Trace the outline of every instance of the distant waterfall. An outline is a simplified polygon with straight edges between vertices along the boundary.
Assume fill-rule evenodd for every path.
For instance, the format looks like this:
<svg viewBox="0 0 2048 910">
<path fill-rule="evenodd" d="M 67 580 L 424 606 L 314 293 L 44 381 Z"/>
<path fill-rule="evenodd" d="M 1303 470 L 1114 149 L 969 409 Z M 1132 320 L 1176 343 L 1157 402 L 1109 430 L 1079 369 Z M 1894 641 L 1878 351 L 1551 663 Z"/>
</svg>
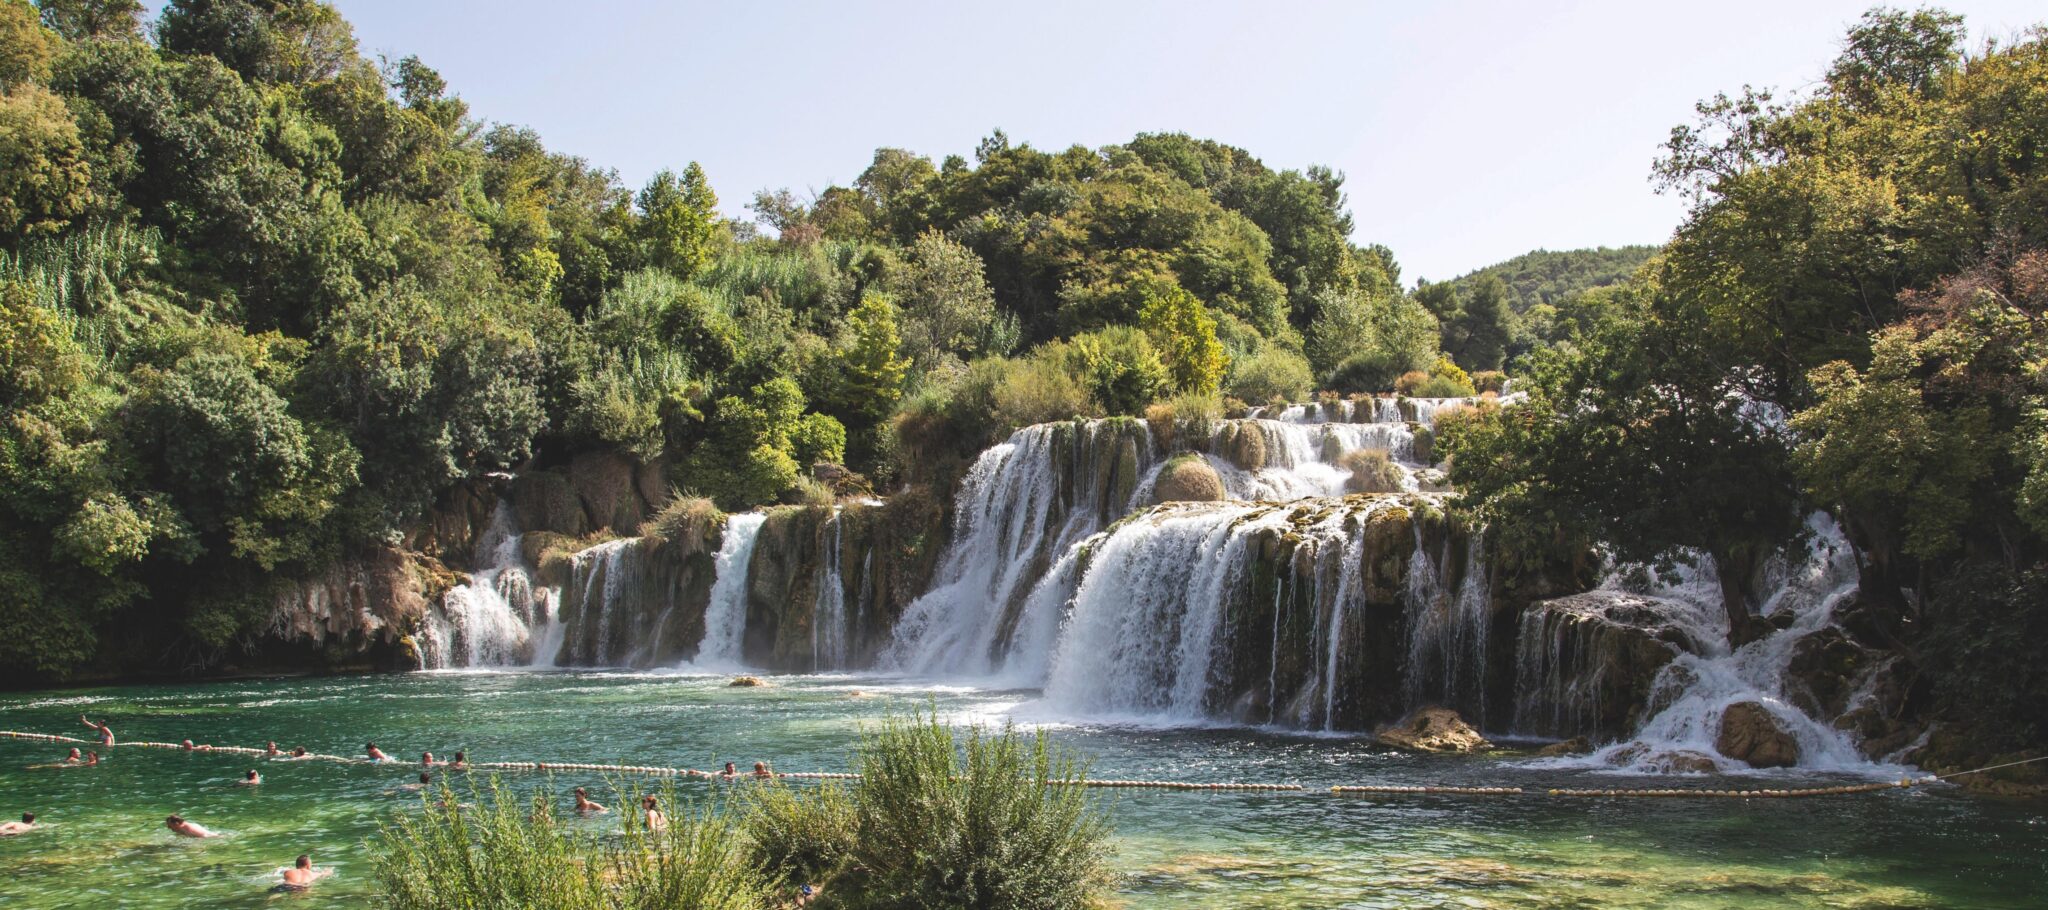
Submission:
<svg viewBox="0 0 2048 910">
<path fill-rule="evenodd" d="M 693 662 L 695 666 L 706 669 L 734 669 L 743 667 L 742 643 L 747 611 L 748 573 L 756 540 L 767 516 L 760 512 L 749 512 L 729 516 L 715 557 L 716 575 L 704 621 L 704 634 Z"/>
<path fill-rule="evenodd" d="M 555 599 L 550 591 L 533 587 L 521 557 L 521 540 L 510 504 L 499 502 L 486 533 L 478 540 L 477 563 L 482 567 L 466 582 L 448 589 L 440 605 L 428 612 L 418 647 L 422 669 L 527 665 L 552 659 L 535 644 L 548 641 L 555 630 Z"/>
</svg>

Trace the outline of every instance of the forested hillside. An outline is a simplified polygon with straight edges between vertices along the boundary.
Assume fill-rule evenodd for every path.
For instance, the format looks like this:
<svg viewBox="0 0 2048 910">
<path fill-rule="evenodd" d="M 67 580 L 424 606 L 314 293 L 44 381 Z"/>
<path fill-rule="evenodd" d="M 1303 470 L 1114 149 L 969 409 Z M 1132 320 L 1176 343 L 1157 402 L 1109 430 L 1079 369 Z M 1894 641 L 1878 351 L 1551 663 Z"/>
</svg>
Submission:
<svg viewBox="0 0 2048 910">
<path fill-rule="evenodd" d="M 1413 295 L 1438 318 L 1443 328 L 1443 346 L 1465 365 L 1492 360 L 1496 346 L 1504 362 L 1569 337 L 1588 317 L 1588 310 L 1599 306 L 1604 296 L 1587 292 L 1622 284 L 1658 251 L 1650 245 L 1561 251 L 1537 250 L 1441 283 L 1422 282 Z"/>
<path fill-rule="evenodd" d="M 425 61 L 366 59 L 332 6 L 297 0 L 175 0 L 151 23 L 134 0 L 0 1 L 0 346 L 7 364 L 0 400 L 0 676 L 46 678 L 87 665 L 124 672 L 207 668 L 266 621 L 270 587 L 370 547 L 401 545 L 450 486 L 484 475 L 610 450 L 656 469 L 668 487 L 735 509 L 951 477 L 959 462 L 1015 425 L 1078 415 L 1140 414 L 1155 406 L 1202 414 L 1333 385 L 1350 390 L 1386 388 L 1404 374 L 1469 391 L 1461 370 L 1438 362 L 1436 321 L 1402 293 L 1390 251 L 1354 245 L 1339 174 L 1271 169 L 1243 150 L 1181 135 L 1140 135 L 1124 145 L 1044 151 L 991 135 L 970 160 L 882 148 L 856 182 L 806 198 L 761 191 L 752 206 L 765 228 L 720 217 L 712 177 L 685 159 L 634 188 L 600 165 L 550 151 L 534 132 L 474 113 Z"/>
</svg>

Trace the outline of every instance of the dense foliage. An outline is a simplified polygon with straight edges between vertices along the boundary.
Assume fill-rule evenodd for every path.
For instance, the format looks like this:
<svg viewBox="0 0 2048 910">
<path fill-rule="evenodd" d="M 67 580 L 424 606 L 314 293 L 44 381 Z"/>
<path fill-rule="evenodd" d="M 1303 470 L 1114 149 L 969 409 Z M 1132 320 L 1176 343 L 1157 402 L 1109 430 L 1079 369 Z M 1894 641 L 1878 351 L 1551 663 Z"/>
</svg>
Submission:
<svg viewBox="0 0 2048 910">
<path fill-rule="evenodd" d="M 2043 742 L 2048 729 L 2012 705 L 2048 699 L 2048 678 L 2031 669 L 2043 650 L 2048 604 L 2034 595 L 2048 554 L 2048 405 L 2042 329 L 2048 303 L 2048 34 L 2037 28 L 2014 43 L 1965 51 L 1962 20 L 1943 12 L 1878 10 L 1855 24 L 1825 81 L 1788 102 L 1754 90 L 1701 103 L 1699 123 L 1674 130 L 1657 176 L 1694 203 L 1675 239 L 1626 286 L 1588 293 L 1600 299 L 1562 345 L 1533 353 L 1527 406 L 1479 412 L 1442 428 L 1441 443 L 1478 509 L 1531 556 L 1601 541 L 1625 558 L 1670 559 L 1682 547 L 1714 556 L 1737 637 L 1754 632 L 1751 567 L 1799 538 L 1806 510 L 1833 512 L 1859 551 L 1865 617 L 1927 671 L 1945 708 L 1992 747 Z"/>
<path fill-rule="evenodd" d="M 1588 320 L 1588 310 L 1598 307 L 1601 297 L 1588 292 L 1621 285 L 1658 251 L 1650 245 L 1560 251 L 1536 250 L 1438 284 L 1424 283 L 1415 293 L 1446 326 L 1444 349 L 1470 368 L 1492 368 L 1482 363 L 1498 344 L 1508 360 L 1563 340 Z"/>
<path fill-rule="evenodd" d="M 151 23 L 133 0 L 0 0 L 0 456 L 0 676 L 49 679 L 84 668 L 120 672 L 203 669 L 242 649 L 268 622 L 269 587 L 373 547 L 405 544 L 452 487 L 490 472 L 562 465 L 580 452 L 605 449 L 663 469 L 669 486 L 733 509 L 818 496 L 813 464 L 843 463 L 884 489 L 911 479 L 950 480 L 961 460 L 1017 424 L 1081 414 L 1136 414 L 1173 397 L 1298 400 L 1339 372 L 1348 388 L 1380 387 L 1437 359 L 1434 323 L 1402 294 L 1390 252 L 1353 244 L 1339 174 L 1270 169 L 1241 149 L 1173 134 L 1142 135 L 1123 145 L 1044 152 L 993 134 L 969 161 L 881 149 L 857 181 L 807 198 L 762 191 L 751 206 L 767 230 L 721 216 L 709 174 L 687 161 L 629 189 L 611 172 L 547 149 L 531 130 L 479 120 L 421 60 L 365 60 L 339 13 L 313 0 L 172 0 Z"/>
</svg>

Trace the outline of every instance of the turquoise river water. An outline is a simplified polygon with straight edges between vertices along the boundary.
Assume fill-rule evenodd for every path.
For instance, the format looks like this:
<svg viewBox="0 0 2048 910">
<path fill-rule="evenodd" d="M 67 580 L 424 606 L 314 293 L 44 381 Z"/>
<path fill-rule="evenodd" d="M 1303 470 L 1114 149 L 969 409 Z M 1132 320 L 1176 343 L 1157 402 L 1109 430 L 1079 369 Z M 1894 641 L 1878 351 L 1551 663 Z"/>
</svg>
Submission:
<svg viewBox="0 0 2048 910">
<path fill-rule="evenodd" d="M 1580 907 L 2015 908 L 2048 906 L 2048 804 L 1974 798 L 1948 786 L 1799 800 L 1646 800 L 1431 796 L 1332 797 L 1330 784 L 1442 784 L 1533 787 L 1714 786 L 1708 779 L 1657 779 L 1549 769 L 1525 754 L 1446 757 L 1394 754 L 1351 739 L 1223 729 L 1159 729 L 1050 724 L 1057 741 L 1091 760 L 1093 777 L 1305 784 L 1300 793 L 1094 791 L 1113 816 L 1121 901 L 1132 908 L 1523 908 Z M 770 688 L 726 688 L 725 678 L 618 672 L 444 673 L 117 687 L 0 694 L 0 729 L 88 736 L 77 715 L 109 720 L 121 739 L 261 746 L 266 739 L 327 754 L 359 755 L 366 739 L 407 760 L 465 749 L 472 760 L 613 763 L 708 767 L 765 760 L 786 771 L 844 771 L 862 723 L 932 705 L 954 723 L 1000 723 L 1012 714 L 1029 721 L 1034 693 L 975 690 L 860 677 L 777 677 Z M 417 806 L 417 796 L 395 792 L 416 766 L 280 761 L 122 747 L 93 769 L 31 769 L 64 756 L 66 745 L 0 739 L 0 813 L 38 812 L 45 824 L 28 835 L 0 839 L 0 908 L 363 907 L 375 886 L 365 843 L 389 815 Z M 270 894 L 279 869 L 303 851 L 337 872 L 310 894 Z M 174 838 L 160 824 L 173 811 L 228 835 L 199 842 Z M 1854 778 L 1799 773 L 1740 779 L 1741 787 L 1821 785 Z M 604 784 L 597 775 L 559 775 L 556 787 Z M 232 786 L 252 766 L 265 776 L 259 789 Z M 541 776 L 521 773 L 505 782 L 528 787 Z M 693 795 L 727 785 L 682 784 Z"/>
</svg>

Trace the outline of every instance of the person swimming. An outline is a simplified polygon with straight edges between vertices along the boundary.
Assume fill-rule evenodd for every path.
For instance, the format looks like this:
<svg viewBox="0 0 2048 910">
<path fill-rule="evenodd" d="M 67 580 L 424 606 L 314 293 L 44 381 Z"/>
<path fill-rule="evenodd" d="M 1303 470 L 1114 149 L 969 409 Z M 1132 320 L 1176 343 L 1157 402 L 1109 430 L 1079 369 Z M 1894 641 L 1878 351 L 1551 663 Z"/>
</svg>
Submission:
<svg viewBox="0 0 2048 910">
<path fill-rule="evenodd" d="M 432 767 L 437 764 L 436 760 L 431 752 L 423 752 L 421 763 L 423 767 Z"/>
<path fill-rule="evenodd" d="M 656 796 L 648 795 L 643 798 L 643 807 L 647 829 L 651 832 L 660 833 L 666 830 L 668 822 L 664 813 L 659 809 Z"/>
<path fill-rule="evenodd" d="M 754 766 L 752 776 L 758 779 L 766 779 L 774 776 L 765 762 L 757 761 Z"/>
<path fill-rule="evenodd" d="M 101 762 L 96 751 L 88 751 L 86 755 L 86 759 L 82 766 L 89 767 L 96 766 Z"/>
<path fill-rule="evenodd" d="M 267 757 L 278 757 L 281 753 L 275 741 L 268 741 L 266 747 L 264 754 Z"/>
<path fill-rule="evenodd" d="M 737 778 L 738 774 L 735 763 L 731 762 L 727 762 L 719 776 L 724 780 L 731 781 Z"/>
<path fill-rule="evenodd" d="M 308 757 L 308 751 L 303 746 L 294 748 L 290 753 L 290 758 L 300 759 Z"/>
<path fill-rule="evenodd" d="M 261 777 L 256 770 L 252 769 L 246 772 L 244 778 L 237 782 L 237 786 L 256 786 L 262 783 Z"/>
<path fill-rule="evenodd" d="M 24 812 L 19 822 L 13 821 L 0 823 L 0 836 L 14 836 L 26 833 L 37 827 L 35 814 L 31 812 Z"/>
<path fill-rule="evenodd" d="M 115 744 L 115 737 L 109 726 L 104 723 L 96 723 L 89 720 L 86 715 L 82 714 L 78 717 L 82 724 L 99 732 L 101 746 L 111 746 Z"/>
<path fill-rule="evenodd" d="M 454 755 L 453 760 L 449 762 L 447 766 L 451 770 L 455 770 L 460 771 L 468 769 L 465 751 L 458 750 Z"/>
<path fill-rule="evenodd" d="M 199 839 L 220 837 L 221 835 L 195 823 L 185 820 L 180 816 L 174 814 L 166 817 L 165 827 L 178 836 Z"/>
<path fill-rule="evenodd" d="M 388 762 L 393 760 L 385 753 L 373 742 L 366 743 L 366 744 L 366 754 L 369 760 L 375 762 Z"/>
<path fill-rule="evenodd" d="M 416 783 L 403 785 L 398 789 L 402 792 L 418 792 L 424 790 L 430 786 L 432 781 L 430 772 L 422 771 L 419 775 Z"/>
<path fill-rule="evenodd" d="M 576 787 L 573 791 L 575 799 L 575 811 L 581 815 L 603 814 L 609 812 L 606 807 L 589 799 L 586 789 L 582 787 Z"/>
<path fill-rule="evenodd" d="M 331 874 L 333 870 L 313 867 L 310 855 L 302 854 L 297 859 L 293 867 L 282 871 L 280 890 L 299 891 L 307 891 L 314 882 Z"/>
<path fill-rule="evenodd" d="M 76 747 L 70 749 L 68 755 L 60 761 L 27 766 L 30 769 L 59 769 L 82 766 L 83 762 L 80 750 Z"/>
<path fill-rule="evenodd" d="M 196 747 L 192 739 L 184 739 L 181 744 L 182 751 L 191 752 L 196 751 Z"/>
<path fill-rule="evenodd" d="M 80 748 L 73 747 L 69 751 L 68 756 L 62 761 L 66 764 L 77 764 L 82 763 L 82 757 Z"/>
</svg>

